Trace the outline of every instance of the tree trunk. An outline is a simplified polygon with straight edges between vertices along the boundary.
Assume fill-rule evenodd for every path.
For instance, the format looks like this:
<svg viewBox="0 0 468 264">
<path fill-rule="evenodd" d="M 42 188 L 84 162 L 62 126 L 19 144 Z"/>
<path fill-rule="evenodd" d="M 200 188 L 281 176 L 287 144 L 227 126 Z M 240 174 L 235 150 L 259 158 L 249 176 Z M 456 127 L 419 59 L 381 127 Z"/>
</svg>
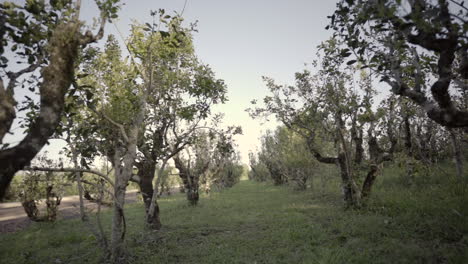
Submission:
<svg viewBox="0 0 468 264">
<path fill-rule="evenodd" d="M 25 212 L 30 220 L 35 221 L 35 222 L 40 221 L 39 215 L 39 211 L 34 200 L 26 200 L 28 201 L 24 201 L 21 203 L 25 211 Z"/>
<path fill-rule="evenodd" d="M 58 205 L 59 207 L 62 198 L 54 192 L 53 191 L 53 185 L 49 185 L 46 189 L 46 207 L 47 213 L 46 220 L 50 222 L 54 222 L 56 220 L 58 209 Z"/>
<path fill-rule="evenodd" d="M 176 156 L 174 158 L 174 162 L 176 167 L 179 171 L 179 175 L 183 182 L 187 196 L 187 200 L 188 200 L 190 205 L 197 205 L 199 198 L 199 177 L 190 172 L 184 164 L 180 157 Z"/>
<path fill-rule="evenodd" d="M 126 230 L 126 225 L 124 211 L 126 188 L 129 181 L 132 176 L 133 165 L 136 155 L 136 140 L 139 132 L 134 126 L 129 133 L 130 136 L 125 148 L 120 148 L 119 146 L 115 146 L 114 158 L 113 162 L 115 179 L 114 184 L 114 193 L 113 212 L 111 236 L 110 250 L 111 254 L 111 263 L 125 263 L 125 252 L 124 241 Z"/>
<path fill-rule="evenodd" d="M 343 193 L 345 202 L 347 207 L 360 207 L 360 192 L 357 187 L 350 173 L 348 168 L 348 164 L 344 153 L 340 153 L 338 156 L 338 163 L 340 170 L 340 174 L 342 179 Z"/>
<path fill-rule="evenodd" d="M 340 168 L 343 185 L 343 190 L 345 201 L 348 207 L 360 207 L 360 190 L 358 190 L 353 178 L 353 169 L 351 163 L 351 152 L 349 148 L 346 140 L 344 131 L 346 131 L 345 123 L 341 116 L 341 112 L 338 112 L 337 120 L 338 126 L 337 132 L 340 142 L 341 140 L 342 152 L 338 156 L 338 163 Z"/>
<path fill-rule="evenodd" d="M 363 184 L 361 195 L 362 199 L 368 198 L 370 194 L 374 183 L 379 171 L 378 166 L 379 165 L 372 164 L 370 167 L 370 169 L 366 176 L 365 180 Z"/>
<path fill-rule="evenodd" d="M 463 174 L 463 155 L 460 142 L 459 141 L 455 132 L 451 129 L 449 130 L 453 147 L 454 151 L 454 156 L 456 164 L 456 168 L 457 176 L 460 180 L 462 180 L 464 175 Z"/>
<path fill-rule="evenodd" d="M 199 191 L 197 187 L 193 186 L 191 186 L 187 193 L 187 198 L 190 204 L 190 205 L 195 206 L 198 204 L 199 198 Z"/>
<path fill-rule="evenodd" d="M 3 198 L 8 187 L 16 172 L 29 165 L 31 161 L 47 142 L 49 138 L 53 135 L 60 121 L 64 105 L 65 95 L 71 85 L 73 78 L 75 63 L 78 54 L 80 33 L 78 24 L 72 22 L 58 26 L 49 41 L 49 65 L 42 70 L 41 74 L 43 81 L 39 87 L 40 95 L 40 110 L 37 117 L 28 129 L 28 133 L 22 141 L 17 146 L 0 151 L 0 200 Z M 64 35 L 71 37 L 63 39 Z"/>
<path fill-rule="evenodd" d="M 192 175 L 187 175 L 187 173 L 179 173 L 180 177 L 181 177 L 185 187 L 187 199 L 189 202 L 189 204 L 194 206 L 198 204 L 199 196 L 199 191 L 198 180 L 196 176 Z"/>
<path fill-rule="evenodd" d="M 279 165 L 270 161 L 266 163 L 266 165 L 272 179 L 273 179 L 274 185 L 281 185 L 287 182 L 287 181 L 281 170 L 277 167 Z"/>
<path fill-rule="evenodd" d="M 358 129 L 354 121 L 352 129 L 351 130 L 351 137 L 354 142 L 355 146 L 355 153 L 354 162 L 356 165 L 360 165 L 362 163 L 364 151 L 363 144 L 363 133 L 362 128 Z"/>
<path fill-rule="evenodd" d="M 342 181 L 342 189 L 344 200 L 347 206 L 352 206 L 353 204 L 353 194 L 352 187 L 350 183 L 350 176 L 348 172 L 346 161 L 344 154 L 340 154 L 338 157 L 338 163 L 340 170 L 340 174 Z"/>
<path fill-rule="evenodd" d="M 145 210 L 147 214 L 151 203 L 151 198 L 152 200 L 154 190 L 153 189 L 153 183 L 155 171 L 155 166 L 153 162 L 149 162 L 145 160 L 144 159 L 143 163 L 138 169 L 138 174 L 140 181 L 139 179 L 138 185 L 139 185 L 143 200 L 145 205 Z"/>
<path fill-rule="evenodd" d="M 154 205 L 154 210 L 148 210 L 147 214 L 146 215 L 146 222 L 148 227 L 153 230 L 160 230 L 162 226 L 160 219 L 160 211 L 158 203 L 156 199 L 153 201 Z"/>
<path fill-rule="evenodd" d="M 155 184 L 152 196 L 150 201 L 150 205 L 147 213 L 146 216 L 147 227 L 148 227 L 153 230 L 160 230 L 162 226 L 160 219 L 160 211 L 159 206 L 157 201 L 158 195 L 158 187 L 162 178 L 166 165 L 169 159 L 170 158 L 168 158 L 163 161 L 161 166 L 158 170 L 158 177 Z"/>
<path fill-rule="evenodd" d="M 122 186 L 122 181 L 116 180 L 114 191 L 115 196 L 113 206 L 112 230 L 111 235 L 111 245 L 110 243 L 111 251 L 111 259 L 112 263 L 123 263 L 125 258 L 124 244 L 125 228 L 125 220 L 123 210 L 125 199 L 125 187 Z"/>
<path fill-rule="evenodd" d="M 408 156 L 413 157 L 413 150 L 412 141 L 411 128 L 408 114 L 405 113 L 404 120 L 404 126 L 405 130 L 404 143 L 405 149 Z"/>
</svg>

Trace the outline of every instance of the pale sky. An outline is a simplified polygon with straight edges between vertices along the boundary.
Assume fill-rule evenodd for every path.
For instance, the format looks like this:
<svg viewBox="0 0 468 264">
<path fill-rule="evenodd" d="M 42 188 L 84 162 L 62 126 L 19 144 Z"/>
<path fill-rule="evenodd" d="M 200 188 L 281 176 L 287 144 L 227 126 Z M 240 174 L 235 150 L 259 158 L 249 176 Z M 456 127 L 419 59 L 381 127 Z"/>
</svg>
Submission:
<svg viewBox="0 0 468 264">
<path fill-rule="evenodd" d="M 187 0 L 183 16 L 187 25 L 198 20 L 198 32 L 194 36 L 196 54 L 203 62 L 209 64 L 216 74 L 217 78 L 224 79 L 227 85 L 229 101 L 224 105 L 216 107 L 215 112 L 224 112 L 226 125 L 241 125 L 245 134 L 236 138 L 244 163 L 248 163 L 248 152 L 259 147 L 259 137 L 265 130 L 277 126 L 274 122 L 261 123 L 257 120 L 252 120 L 244 110 L 250 106 L 250 100 L 261 99 L 269 93 L 261 78 L 268 75 L 283 84 L 292 84 L 295 72 L 304 70 L 304 64 L 312 62 L 318 44 L 331 36 L 331 32 L 324 29 L 328 22 L 327 16 L 333 13 L 337 1 L 333 0 L 249 0 Z M 185 0 L 126 0 L 119 14 L 119 19 L 114 24 L 108 24 L 105 30 L 106 34 L 118 35 L 116 28 L 126 37 L 133 19 L 142 23 L 151 22 L 150 10 L 166 9 L 166 13 L 173 14 L 173 11 L 181 12 L 184 6 Z M 83 0 L 81 18 L 90 22 L 92 17 L 97 17 L 97 11 L 92 0 Z M 64 145 L 53 140 L 46 148 L 53 156 Z M 11 142 L 18 141 L 18 136 L 10 137 Z"/>
</svg>

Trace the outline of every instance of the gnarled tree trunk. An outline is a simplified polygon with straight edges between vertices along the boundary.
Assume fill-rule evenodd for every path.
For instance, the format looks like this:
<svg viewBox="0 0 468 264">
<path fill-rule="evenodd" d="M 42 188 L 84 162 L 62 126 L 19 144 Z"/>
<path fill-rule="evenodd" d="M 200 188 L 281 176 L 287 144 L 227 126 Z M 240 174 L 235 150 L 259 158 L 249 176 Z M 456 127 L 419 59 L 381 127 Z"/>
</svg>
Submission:
<svg viewBox="0 0 468 264">
<path fill-rule="evenodd" d="M 139 164 L 138 169 L 138 179 L 139 177 L 138 185 L 139 185 L 143 200 L 145 207 L 146 213 L 147 213 L 151 203 L 151 201 L 153 194 L 153 183 L 155 171 L 155 165 L 152 161 L 143 160 L 141 164 Z"/>
<path fill-rule="evenodd" d="M 138 183 L 141 192 L 145 207 L 146 224 L 150 229 L 157 230 L 161 229 L 161 223 L 159 213 L 159 206 L 156 199 L 153 201 L 155 209 L 151 210 L 151 206 L 154 194 L 153 182 L 156 168 L 155 163 L 149 160 L 143 160 L 141 164 L 138 167 L 138 175 L 139 179 Z"/>
<path fill-rule="evenodd" d="M 374 164 L 371 164 L 370 167 L 363 184 L 361 193 L 362 197 L 362 199 L 368 198 L 370 194 L 374 183 L 379 171 L 379 169 L 378 165 Z"/>
<path fill-rule="evenodd" d="M 376 138 L 372 132 L 373 128 L 371 127 L 368 131 L 368 136 L 369 138 L 368 142 L 370 158 L 371 163 L 362 187 L 361 196 L 363 200 L 369 197 L 371 193 L 373 185 L 380 171 L 381 164 L 385 161 L 391 160 L 393 152 L 395 148 L 394 144 L 396 144 L 394 140 L 390 137 L 390 141 L 392 142 L 389 153 L 385 153 L 380 147 Z M 391 137 L 394 135 L 389 135 Z"/>
<path fill-rule="evenodd" d="M 31 125 L 26 136 L 17 146 L 0 151 L 0 199 L 3 198 L 8 187 L 16 172 L 27 166 L 30 162 L 42 148 L 53 134 L 59 124 L 64 105 L 65 95 L 72 83 L 74 72 L 75 62 L 77 58 L 81 36 L 80 33 L 80 27 L 78 23 L 70 22 L 57 27 L 50 40 L 49 49 L 49 65 L 42 70 L 42 76 L 43 80 L 39 88 L 40 94 L 40 110 L 38 116 Z M 0 116 L 5 109 L 0 108 Z M 10 112 L 9 116 L 14 117 Z"/>
<path fill-rule="evenodd" d="M 349 170 L 347 161 L 344 153 L 340 153 L 338 156 L 337 161 L 340 170 L 340 174 L 342 181 L 342 187 L 344 199 L 347 207 L 360 207 L 360 191 L 356 189 L 356 185 Z"/>
<path fill-rule="evenodd" d="M 183 182 L 188 200 L 190 205 L 197 205 L 199 200 L 199 175 L 195 173 L 191 173 L 189 169 L 183 163 L 183 162 L 180 157 L 176 156 L 174 158 L 175 165 L 176 167 L 179 171 L 179 175 Z"/>
</svg>

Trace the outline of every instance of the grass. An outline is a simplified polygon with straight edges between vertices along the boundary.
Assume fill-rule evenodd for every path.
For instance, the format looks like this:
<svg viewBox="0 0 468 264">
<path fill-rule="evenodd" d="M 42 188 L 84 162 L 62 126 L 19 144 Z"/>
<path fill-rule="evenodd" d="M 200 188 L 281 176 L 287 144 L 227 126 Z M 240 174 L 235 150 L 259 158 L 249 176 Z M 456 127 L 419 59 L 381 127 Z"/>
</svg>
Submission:
<svg viewBox="0 0 468 264">
<path fill-rule="evenodd" d="M 274 186 L 268 183 L 242 181 L 233 188 L 202 197 L 198 207 L 189 207 L 182 194 L 161 199 L 160 204 L 164 229 L 158 232 L 146 231 L 143 227 L 143 206 L 139 204 L 128 205 L 126 211 L 128 230 L 126 242 L 130 263 L 468 263 L 468 201 L 465 187 L 442 175 L 410 184 L 398 176 L 398 169 L 390 168 L 379 178 L 372 198 L 367 206 L 360 210 L 343 210 L 338 181 L 334 180 L 322 181 L 316 179 L 315 190 L 297 192 L 286 186 Z M 26 230 L 13 234 L 0 235 L 0 263 L 101 263 L 100 251 L 93 236 L 78 220 L 63 220 L 53 224 L 35 224 Z M 106 212 L 103 219 L 110 223 L 110 213 Z"/>
</svg>

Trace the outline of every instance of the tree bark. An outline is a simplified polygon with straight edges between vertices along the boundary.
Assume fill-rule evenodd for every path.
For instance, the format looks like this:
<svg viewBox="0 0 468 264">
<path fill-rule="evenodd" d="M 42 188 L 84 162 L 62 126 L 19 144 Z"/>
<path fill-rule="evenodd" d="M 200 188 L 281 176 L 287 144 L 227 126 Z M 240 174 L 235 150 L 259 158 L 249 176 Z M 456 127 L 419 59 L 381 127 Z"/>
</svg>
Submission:
<svg viewBox="0 0 468 264">
<path fill-rule="evenodd" d="M 384 161 L 391 160 L 391 155 L 395 148 L 393 145 L 390 148 L 390 153 L 385 153 L 380 147 L 376 138 L 373 134 L 371 127 L 368 131 L 368 144 L 371 164 L 368 172 L 364 181 L 361 191 L 361 199 L 363 200 L 369 197 L 371 193 L 374 182 L 380 171 L 380 166 Z"/>
<path fill-rule="evenodd" d="M 357 129 L 356 121 L 354 121 L 352 125 L 351 132 L 351 137 L 355 145 L 355 151 L 354 162 L 356 165 L 360 165 L 362 163 L 364 151 L 363 144 L 363 133 L 362 128 Z"/>
<path fill-rule="evenodd" d="M 462 180 L 464 176 L 463 173 L 463 153 L 461 147 L 460 148 L 461 145 L 459 141 L 455 132 L 453 129 L 450 129 L 449 131 L 451 138 L 452 144 L 454 151 L 454 156 L 456 164 L 456 168 L 457 176 L 460 180 Z"/>
<path fill-rule="evenodd" d="M 338 156 L 337 162 L 340 169 L 340 174 L 342 181 L 342 188 L 344 200 L 346 204 L 347 207 L 352 207 L 359 206 L 359 200 L 353 187 L 353 184 L 351 176 L 348 171 L 348 166 L 346 158 L 344 153 L 340 153 Z"/>
<path fill-rule="evenodd" d="M 40 94 L 40 110 L 38 116 L 31 125 L 26 136 L 17 146 L 0 151 L 0 200 L 3 198 L 8 187 L 16 172 L 27 166 L 30 162 L 42 148 L 53 134 L 60 122 L 64 105 L 65 95 L 72 83 L 74 72 L 75 62 L 78 55 L 80 35 L 80 23 L 70 22 L 57 26 L 49 42 L 49 65 L 42 70 L 41 74 L 43 81 L 39 88 Z"/>
<path fill-rule="evenodd" d="M 146 215 L 146 223 L 149 228 L 153 230 L 160 230 L 162 226 L 162 224 L 160 220 L 160 212 L 159 205 L 157 201 L 157 199 L 156 198 L 153 202 L 153 205 L 154 209 L 152 210 L 148 210 L 148 212 Z"/>
<path fill-rule="evenodd" d="M 370 169 L 367 174 L 364 182 L 363 185 L 361 193 L 362 199 L 369 197 L 374 183 L 379 171 L 378 166 L 379 165 L 372 164 L 370 167 Z"/>
<path fill-rule="evenodd" d="M 77 185 L 79 197 L 79 201 L 80 217 L 83 222 L 85 222 L 88 220 L 87 216 L 85 212 L 85 208 L 84 204 L 83 195 L 84 191 L 82 183 L 82 173 L 77 171 L 77 172 L 73 173 L 75 174 L 75 180 L 77 181 Z M 73 164 L 75 169 L 79 169 L 78 166 L 78 154 L 73 144 L 70 144 L 70 146 L 72 154 L 72 158 Z M 71 143 L 69 138 L 67 139 L 68 143 Z"/>
<path fill-rule="evenodd" d="M 194 206 L 198 204 L 199 196 L 198 184 L 199 182 L 199 177 L 193 173 L 191 173 L 187 167 L 183 164 L 183 162 L 180 157 L 176 156 L 174 158 L 175 165 L 176 167 L 179 171 L 179 175 L 183 182 L 186 191 L 187 199 L 189 202 L 189 204 Z"/>
<path fill-rule="evenodd" d="M 113 215 L 112 221 L 111 242 L 111 253 L 112 263 L 122 263 L 125 258 L 124 244 L 125 230 L 125 225 L 126 225 L 123 211 L 125 199 L 125 188 L 122 187 L 122 182 L 117 182 L 114 188 L 114 192 Z"/>
<path fill-rule="evenodd" d="M 180 174 L 185 180 L 183 179 L 186 188 L 187 200 L 188 200 L 190 205 L 194 206 L 198 204 L 199 198 L 199 178 L 192 174 L 187 174 L 183 173 L 185 174 Z"/>
<path fill-rule="evenodd" d="M 153 183 L 155 171 L 155 164 L 151 161 L 149 161 L 145 159 L 141 162 L 143 163 L 138 166 L 138 174 L 139 178 L 138 185 L 139 185 L 142 196 L 144 202 L 146 214 L 147 213 L 151 204 L 151 200 L 153 196 Z"/>
<path fill-rule="evenodd" d="M 411 127 L 409 119 L 409 116 L 407 112 L 407 107 L 406 104 L 404 108 L 403 112 L 404 110 L 403 116 L 404 114 L 404 132 L 405 130 L 404 139 L 404 144 L 406 152 L 407 153 L 409 157 L 413 157 L 413 151 L 412 138 Z"/>
<path fill-rule="evenodd" d="M 41 221 L 41 220 L 39 217 L 39 211 L 36 205 L 36 201 L 32 200 L 26 200 L 28 201 L 24 201 L 21 203 L 29 219 L 36 222 Z"/>
<path fill-rule="evenodd" d="M 147 227 L 153 230 L 160 230 L 161 228 L 160 213 L 159 206 L 157 202 L 157 199 L 153 199 L 154 193 L 153 183 L 156 167 L 154 162 L 147 160 L 143 160 L 138 169 L 138 174 L 140 181 L 138 182 L 144 203 L 145 207 L 145 214 Z M 154 207 L 152 210 L 152 202 Z"/>
<path fill-rule="evenodd" d="M 10 129 L 16 116 L 15 106 L 17 103 L 14 98 L 14 94 L 10 91 L 6 90 L 4 86 L 3 82 L 0 78 L 0 124 L 2 124 L 0 127 L 0 143 L 3 143 L 3 139 Z"/>
<path fill-rule="evenodd" d="M 125 260 L 124 241 L 126 230 L 126 226 L 124 212 L 124 204 L 127 185 L 133 175 L 132 173 L 137 153 L 137 144 L 139 133 L 139 128 L 143 122 L 146 110 L 146 97 L 148 91 L 143 91 L 139 97 L 139 111 L 127 134 L 121 133 L 125 141 L 124 147 L 117 145 L 114 148 L 114 155 L 113 162 L 115 178 L 114 189 L 114 207 L 112 223 L 111 244 L 111 261 L 114 263 L 123 263 Z"/>
</svg>

